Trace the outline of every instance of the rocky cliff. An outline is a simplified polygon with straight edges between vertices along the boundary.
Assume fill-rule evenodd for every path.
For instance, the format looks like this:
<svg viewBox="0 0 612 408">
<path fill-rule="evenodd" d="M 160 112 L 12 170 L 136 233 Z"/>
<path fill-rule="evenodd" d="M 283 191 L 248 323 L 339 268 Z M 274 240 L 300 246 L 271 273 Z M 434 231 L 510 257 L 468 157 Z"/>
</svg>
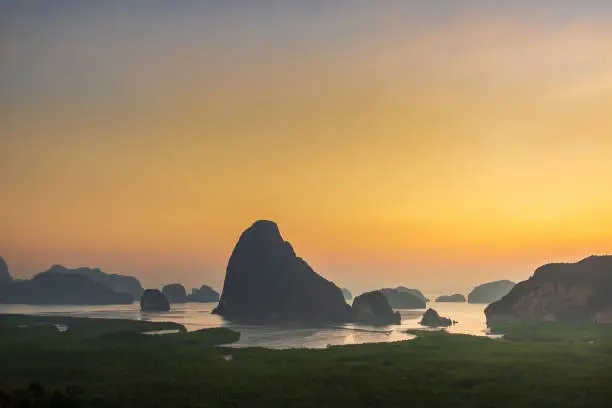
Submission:
<svg viewBox="0 0 612 408">
<path fill-rule="evenodd" d="M 537 269 L 531 278 L 518 284 L 502 299 L 489 305 L 485 311 L 488 324 L 493 325 L 521 321 L 537 322 L 542 321 L 555 321 L 569 323 L 612 323 L 612 256 L 592 256 L 576 263 L 567 263 L 547 264 Z"/>
<path fill-rule="evenodd" d="M 283 239 L 277 225 L 271 221 L 258 221 L 242 233 L 229 259 L 222 294 L 218 305 L 214 312 L 230 320 L 254 323 L 287 322 L 340 322 L 349 320 L 351 315 L 350 307 L 346 303 L 340 288 L 316 273 L 302 258 L 297 257 L 290 243 Z"/>
<path fill-rule="evenodd" d="M 9 272 L 8 266 L 4 259 L 0 256 L 0 286 L 3 286 L 12 282 L 12 278 Z"/>
</svg>

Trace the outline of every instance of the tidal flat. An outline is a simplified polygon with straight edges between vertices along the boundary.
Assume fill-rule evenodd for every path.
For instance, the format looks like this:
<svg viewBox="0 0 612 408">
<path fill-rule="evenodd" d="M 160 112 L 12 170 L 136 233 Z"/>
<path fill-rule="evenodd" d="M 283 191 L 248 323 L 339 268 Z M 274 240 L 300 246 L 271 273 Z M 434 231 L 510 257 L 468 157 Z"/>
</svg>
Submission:
<svg viewBox="0 0 612 408">
<path fill-rule="evenodd" d="M 505 335 L 501 340 L 444 332 L 414 332 L 416 339 L 400 342 L 341 346 L 315 350 L 305 349 L 273 350 L 261 348 L 231 348 L 222 346 L 236 342 L 241 334 L 225 327 L 188 332 L 178 323 L 46 316 L 0 315 L 0 407 L 67 407 L 342 407 L 406 406 L 415 407 L 509 407 L 526 406 L 549 407 L 607 407 L 612 401 L 612 328 L 607 326 L 517 325 L 496 328 Z M 141 333 L 172 329 L 173 334 L 148 336 Z M 58 325 L 68 329 L 60 332 Z"/>
</svg>

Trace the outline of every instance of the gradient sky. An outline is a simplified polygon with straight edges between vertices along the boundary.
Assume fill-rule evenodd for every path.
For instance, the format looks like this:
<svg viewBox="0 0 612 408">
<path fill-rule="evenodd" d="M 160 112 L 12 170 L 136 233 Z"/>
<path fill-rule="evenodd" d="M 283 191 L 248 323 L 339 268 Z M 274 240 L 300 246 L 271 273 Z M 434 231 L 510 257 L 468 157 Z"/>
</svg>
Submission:
<svg viewBox="0 0 612 408">
<path fill-rule="evenodd" d="M 552 261 L 573 261 L 592 254 L 609 253 L 612 245 L 612 9 L 611 1 L 365 1 L 308 1 L 17 0 L 0 2 L 0 250 L 15 276 L 29 276 L 54 264 L 97 266 L 108 272 L 136 275 L 148 288 L 177 280 L 190 288 L 205 283 L 221 288 L 226 262 L 240 233 L 258 218 L 276 220 L 286 238 L 319 273 L 356 291 L 399 284 L 431 291 L 465 291 L 484 280 L 527 278 L 537 265 Z"/>
</svg>

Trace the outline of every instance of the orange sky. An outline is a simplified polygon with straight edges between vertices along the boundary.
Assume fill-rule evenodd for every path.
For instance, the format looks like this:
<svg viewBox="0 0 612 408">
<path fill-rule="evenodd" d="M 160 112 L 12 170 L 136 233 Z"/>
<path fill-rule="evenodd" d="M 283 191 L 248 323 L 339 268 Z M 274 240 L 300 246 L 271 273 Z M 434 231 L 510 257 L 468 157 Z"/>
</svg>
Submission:
<svg viewBox="0 0 612 408">
<path fill-rule="evenodd" d="M 0 251 L 16 276 L 28 276 L 55 263 L 98 266 L 109 272 L 137 275 L 148 287 L 179 280 L 189 287 L 209 283 L 220 288 L 226 261 L 240 232 L 260 217 L 275 220 L 299 253 L 326 277 L 350 288 L 395 285 L 418 286 L 428 290 L 464 290 L 484 280 L 526 278 L 538 264 L 555 260 L 573 261 L 593 253 L 608 253 L 612 243 L 612 44 L 612 15 L 602 12 L 573 13 L 561 7 L 558 16 L 536 8 L 453 9 L 443 16 L 427 6 L 407 10 L 394 1 L 384 8 L 357 1 L 354 7 L 327 6 L 323 11 L 270 5 L 210 9 L 124 9 L 111 2 L 108 10 L 9 10 L 0 21 L 0 226 Z"/>
</svg>

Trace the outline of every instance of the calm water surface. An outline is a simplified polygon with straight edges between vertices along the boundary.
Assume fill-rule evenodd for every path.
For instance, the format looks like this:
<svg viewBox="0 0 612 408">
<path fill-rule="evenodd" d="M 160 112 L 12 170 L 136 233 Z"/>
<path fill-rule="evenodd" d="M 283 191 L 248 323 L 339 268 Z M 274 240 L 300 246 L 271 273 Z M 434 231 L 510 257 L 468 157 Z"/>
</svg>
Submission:
<svg viewBox="0 0 612 408">
<path fill-rule="evenodd" d="M 210 303 L 190 303 L 174 305 L 169 313 L 142 313 L 138 302 L 131 305 L 88 306 L 46 306 L 24 305 L 0 305 L 0 313 L 5 313 L 102 318 L 143 320 L 160 322 L 170 321 L 182 324 L 190 331 L 206 328 L 221 327 L 228 327 L 241 333 L 241 339 L 232 347 L 250 347 L 254 346 L 279 349 L 288 348 L 323 348 L 329 345 L 340 345 L 411 340 L 413 336 L 403 332 L 408 329 L 421 328 L 418 322 L 424 310 L 400 310 L 402 317 L 402 325 L 379 327 L 351 324 L 317 327 L 291 326 L 258 326 L 236 325 L 225 321 L 218 316 L 210 313 L 216 304 Z M 443 315 L 459 322 L 447 330 L 452 333 L 460 333 L 476 335 L 486 335 L 486 325 L 484 313 L 485 306 L 465 303 L 441 303 L 431 302 L 427 305 Z"/>
</svg>

